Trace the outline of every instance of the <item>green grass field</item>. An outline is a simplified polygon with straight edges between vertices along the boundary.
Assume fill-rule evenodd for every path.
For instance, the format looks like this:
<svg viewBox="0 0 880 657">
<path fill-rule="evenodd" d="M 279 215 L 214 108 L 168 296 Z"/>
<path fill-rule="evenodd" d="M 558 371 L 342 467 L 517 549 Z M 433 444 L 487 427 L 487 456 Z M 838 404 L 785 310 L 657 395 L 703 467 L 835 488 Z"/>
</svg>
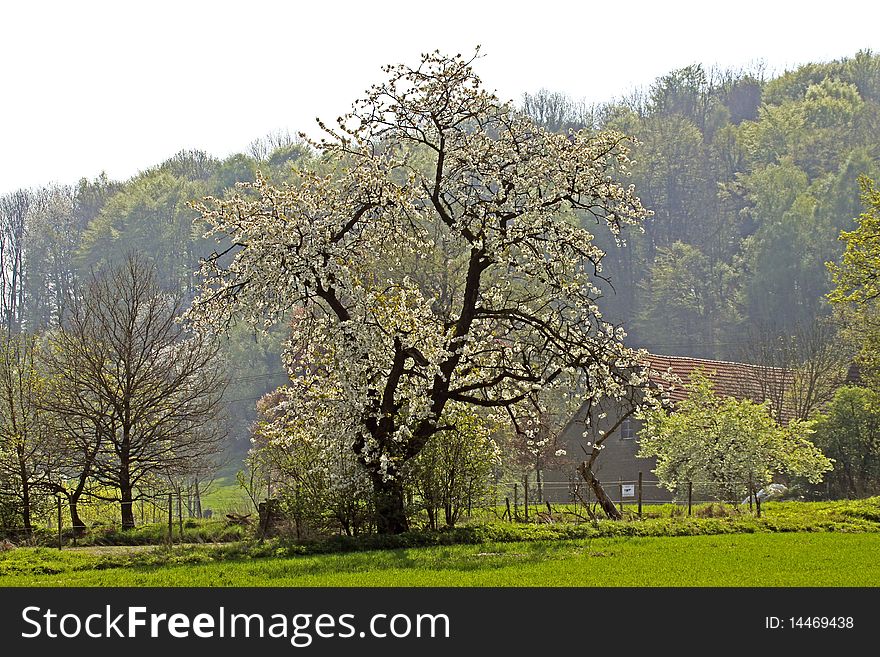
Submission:
<svg viewBox="0 0 880 657">
<path fill-rule="evenodd" d="M 174 541 L 184 543 L 171 549 L 154 545 L 167 540 L 167 524 L 148 524 L 124 533 L 113 527 L 97 527 L 78 540 L 81 547 L 58 549 L 22 545 L 0 553 L 0 586 L 708 586 L 880 586 L 880 497 L 856 501 L 767 503 L 761 519 L 741 509 L 717 505 L 695 506 L 693 518 L 684 516 L 680 506 L 654 507 L 641 519 L 628 515 L 625 521 L 520 523 L 483 519 L 453 531 L 437 532 L 416 531 L 398 536 L 329 537 L 300 544 L 285 537 L 256 541 L 255 526 L 233 526 L 222 520 L 186 520 L 182 537 L 175 522 Z M 52 532 L 45 532 L 29 544 L 54 545 Z"/>
<path fill-rule="evenodd" d="M 230 512 L 241 513 L 254 513 L 253 504 L 245 491 L 238 483 L 235 472 L 225 472 L 211 483 L 206 494 L 202 495 L 201 504 L 203 509 L 211 509 L 218 517 Z"/>
<path fill-rule="evenodd" d="M 121 558 L 84 549 L 60 552 L 45 548 L 13 550 L 0 555 L 0 586 L 584 586 L 880 586 L 880 536 L 874 533 L 767 533 L 700 536 L 612 538 L 462 545 L 292 557 L 244 558 L 223 558 L 223 553 L 207 548 L 177 548 L 170 554 L 151 548 Z"/>
</svg>

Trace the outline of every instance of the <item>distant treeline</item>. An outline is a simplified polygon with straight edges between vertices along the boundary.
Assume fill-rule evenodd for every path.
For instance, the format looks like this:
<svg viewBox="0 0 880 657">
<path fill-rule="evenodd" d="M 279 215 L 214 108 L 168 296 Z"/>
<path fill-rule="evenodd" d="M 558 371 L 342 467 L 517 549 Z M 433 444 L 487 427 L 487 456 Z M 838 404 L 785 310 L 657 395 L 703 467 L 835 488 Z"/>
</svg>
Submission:
<svg viewBox="0 0 880 657">
<path fill-rule="evenodd" d="M 865 50 L 848 59 L 804 66 L 768 80 L 762 70 L 716 71 L 695 64 L 660 77 L 648 90 L 599 106 L 587 107 L 559 93 L 543 90 L 524 96 L 520 109 L 551 131 L 612 128 L 638 138 L 632 181 L 644 204 L 655 213 L 643 232 L 626 235 L 627 248 L 607 247 L 605 312 L 608 318 L 625 326 L 635 344 L 656 352 L 722 358 L 741 358 L 753 334 L 788 334 L 828 312 L 824 298 L 831 285 L 825 262 L 838 259 L 843 249 L 837 237 L 861 211 L 858 175 L 880 175 L 880 56 Z M 220 160 L 199 151 L 184 151 L 126 181 L 112 181 L 105 176 L 68 186 L 21 190 L 0 197 L 0 322 L 8 333 L 49 329 L 62 317 L 71 291 L 90 269 L 134 250 L 153 258 L 163 287 L 187 295 L 194 292 L 199 259 L 219 248 L 204 232 L 189 201 L 231 193 L 235 182 L 254 180 L 258 170 L 274 182 L 296 181 L 296 163 L 315 158 L 311 148 L 286 134 L 278 133 L 252 143 L 248 151 Z M 232 382 L 227 395 L 239 427 L 231 435 L 245 439 L 256 398 L 285 380 L 279 359 L 281 335 L 261 342 L 241 326 L 227 345 Z"/>
<path fill-rule="evenodd" d="M 523 110 L 551 130 L 615 128 L 640 139 L 632 180 L 645 206 L 655 211 L 643 234 L 628 235 L 629 249 L 610 248 L 606 271 L 615 289 L 607 295 L 606 314 L 625 325 L 633 342 L 657 352 L 720 358 L 741 358 L 755 335 L 789 334 L 829 312 L 824 297 L 831 285 L 825 262 L 837 260 L 844 249 L 838 240 L 841 230 L 851 230 L 861 210 L 858 176 L 878 177 L 880 161 L 880 56 L 863 50 L 853 57 L 822 64 L 807 64 L 770 80 L 760 70 L 716 71 L 694 64 L 657 79 L 649 90 L 603 106 L 587 107 L 560 94 L 543 90 L 524 97 Z"/>
</svg>

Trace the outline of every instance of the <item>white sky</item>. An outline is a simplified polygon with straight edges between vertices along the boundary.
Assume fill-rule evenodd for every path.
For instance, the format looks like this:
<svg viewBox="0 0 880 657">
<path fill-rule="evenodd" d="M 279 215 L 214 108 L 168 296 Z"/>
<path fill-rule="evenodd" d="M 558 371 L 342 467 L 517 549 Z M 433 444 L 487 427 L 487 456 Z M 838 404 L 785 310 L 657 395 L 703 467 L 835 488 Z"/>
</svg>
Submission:
<svg viewBox="0 0 880 657">
<path fill-rule="evenodd" d="M 382 79 L 381 64 L 416 63 L 421 51 L 470 52 L 480 43 L 484 56 L 475 67 L 487 86 L 509 100 L 544 87 L 598 103 L 650 84 L 656 77 L 691 63 L 740 67 L 763 61 L 770 71 L 781 71 L 803 62 L 836 59 L 866 48 L 880 51 L 880 3 L 848 0 L 791 2 L 742 0 L 734 3 L 652 1 L 508 2 L 469 0 L 350 2 L 341 0 L 286 2 L 263 0 L 89 1 L 2 1 L 0 11 L 0 192 L 52 182 L 68 183 L 106 171 L 113 180 L 127 178 L 185 148 L 199 148 L 219 157 L 245 150 L 250 141 L 277 130 L 314 132 L 314 118 L 335 119 L 372 83 Z"/>
</svg>

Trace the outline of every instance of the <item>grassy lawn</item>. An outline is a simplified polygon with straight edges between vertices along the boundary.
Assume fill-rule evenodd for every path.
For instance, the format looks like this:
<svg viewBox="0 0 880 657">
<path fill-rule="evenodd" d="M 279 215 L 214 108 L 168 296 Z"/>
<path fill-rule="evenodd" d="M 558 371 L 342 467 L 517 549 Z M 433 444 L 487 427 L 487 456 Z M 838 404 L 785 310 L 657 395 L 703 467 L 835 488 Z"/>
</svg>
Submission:
<svg viewBox="0 0 880 657">
<path fill-rule="evenodd" d="M 282 538 L 256 542 L 253 527 L 230 526 L 223 520 L 186 520 L 182 537 L 175 522 L 175 541 L 190 544 L 170 549 L 153 545 L 164 541 L 168 530 L 164 524 L 145 525 L 124 533 L 111 527 L 97 527 L 79 541 L 80 547 L 61 551 L 48 547 L 19 547 L 0 553 L 0 586 L 626 586 L 880 586 L 880 497 L 855 501 L 766 503 L 762 518 L 721 505 L 695 507 L 693 517 L 684 517 L 680 506 L 654 507 L 642 518 L 592 523 L 514 523 L 475 519 L 475 523 L 446 533 L 416 531 L 398 536 L 331 537 L 301 544 Z M 51 531 L 40 537 L 44 545 L 53 545 Z"/>
<path fill-rule="evenodd" d="M 202 510 L 211 509 L 217 517 L 229 512 L 242 513 L 254 513 L 253 505 L 247 494 L 237 481 L 235 472 L 225 472 L 211 483 L 207 493 L 202 496 L 201 501 Z"/>
<path fill-rule="evenodd" d="M 100 556 L 88 550 L 59 552 L 43 548 L 14 550 L 0 555 L 0 585 L 7 586 L 810 586 L 880 586 L 880 538 L 876 533 L 822 533 L 767 533 L 669 537 L 597 538 L 576 540 L 491 543 L 291 557 L 245 558 L 227 556 L 212 548 L 177 548 L 170 554 L 154 550 L 112 557 Z"/>
</svg>

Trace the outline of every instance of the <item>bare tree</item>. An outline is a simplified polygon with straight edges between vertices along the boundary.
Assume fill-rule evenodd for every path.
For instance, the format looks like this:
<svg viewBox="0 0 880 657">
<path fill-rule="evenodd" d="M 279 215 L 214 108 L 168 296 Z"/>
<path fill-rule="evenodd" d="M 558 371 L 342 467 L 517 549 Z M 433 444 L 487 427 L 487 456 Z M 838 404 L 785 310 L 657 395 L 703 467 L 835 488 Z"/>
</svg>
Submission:
<svg viewBox="0 0 880 657">
<path fill-rule="evenodd" d="M 833 398 L 835 391 L 846 379 L 848 365 L 852 362 L 852 356 L 844 342 L 840 340 L 834 324 L 822 319 L 799 325 L 788 331 L 784 331 L 772 325 L 759 325 L 750 331 L 749 338 L 741 354 L 743 360 L 758 366 L 758 375 L 755 382 L 760 388 L 764 398 L 770 401 L 777 421 L 793 418 L 805 419 Z"/>
<path fill-rule="evenodd" d="M 59 462 L 50 480 L 50 488 L 56 493 L 66 498 L 74 531 L 81 532 L 85 528 L 78 512 L 80 500 L 89 493 L 96 462 L 100 452 L 111 435 L 115 433 L 117 420 L 110 397 L 99 393 L 93 377 L 95 371 L 107 369 L 110 364 L 101 360 L 107 356 L 106 352 L 97 352 L 88 361 L 81 356 L 86 343 L 85 339 L 78 340 L 72 328 L 76 322 L 70 322 L 63 325 L 59 331 L 49 336 L 49 348 L 41 352 L 45 370 L 52 373 L 49 380 L 50 392 L 43 400 L 44 409 L 48 411 L 58 439 Z"/>
<path fill-rule="evenodd" d="M 530 118 L 538 125 L 552 132 L 565 132 L 569 130 L 579 130 L 585 128 L 593 128 L 596 124 L 595 108 L 588 105 L 582 100 L 574 100 L 561 92 L 552 92 L 545 89 L 541 89 L 533 94 L 524 93 L 520 107 L 523 114 Z"/>
<path fill-rule="evenodd" d="M 248 153 L 255 159 L 261 162 L 265 162 L 273 152 L 279 149 L 288 147 L 302 142 L 302 140 L 290 134 L 289 131 L 280 129 L 269 133 L 264 137 L 253 140 L 248 146 Z"/>
<path fill-rule="evenodd" d="M 182 302 L 159 288 L 153 267 L 143 258 L 130 254 L 121 265 L 92 275 L 55 338 L 55 370 L 61 386 L 70 392 L 57 407 L 68 430 L 81 447 L 98 445 L 91 467 L 95 481 L 116 491 L 110 495 L 101 486 L 90 492 L 97 498 L 120 502 L 123 528 L 134 527 L 133 502 L 142 496 L 141 487 L 160 478 L 187 473 L 192 463 L 217 450 L 224 431 L 215 420 L 226 381 L 218 359 L 218 344 L 188 330 L 177 320 Z M 91 443 L 84 439 L 87 427 L 93 434 Z"/>
<path fill-rule="evenodd" d="M 7 333 L 16 332 L 20 329 L 24 292 L 24 269 L 26 226 L 29 209 L 33 202 L 33 195 L 28 190 L 20 190 L 0 197 L 0 318 Z"/>
</svg>

